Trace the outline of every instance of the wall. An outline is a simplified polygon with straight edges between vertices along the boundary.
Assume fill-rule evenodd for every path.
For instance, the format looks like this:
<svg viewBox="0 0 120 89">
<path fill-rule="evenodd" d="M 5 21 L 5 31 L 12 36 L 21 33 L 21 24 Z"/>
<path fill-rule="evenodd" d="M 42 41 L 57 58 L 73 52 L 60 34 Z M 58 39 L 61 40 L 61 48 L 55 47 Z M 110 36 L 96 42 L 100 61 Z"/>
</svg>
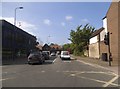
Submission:
<svg viewBox="0 0 120 89">
<path fill-rule="evenodd" d="M 110 36 L 110 47 L 113 59 L 113 61 L 117 61 L 118 59 L 118 37 L 119 39 L 118 34 L 118 3 L 117 2 L 113 2 L 110 7 L 107 14 L 107 24 L 108 24 L 107 28 L 110 33 L 111 33 Z"/>
<path fill-rule="evenodd" d="M 100 41 L 104 41 L 105 33 L 106 35 L 105 28 L 104 30 L 100 32 Z"/>
<path fill-rule="evenodd" d="M 90 44 L 89 47 L 89 57 L 94 58 L 99 58 L 99 43 L 98 42 L 96 43 Z"/>
<path fill-rule="evenodd" d="M 107 29 L 107 18 L 106 18 L 104 19 L 103 20 L 103 26 L 105 29 L 106 34 L 108 30 Z"/>
<path fill-rule="evenodd" d="M 105 44 L 102 40 L 100 43 L 100 58 L 102 58 L 102 53 L 108 53 L 108 46 L 106 45 Z"/>
<path fill-rule="evenodd" d="M 119 0 L 118 11 L 119 11 L 118 14 L 118 20 L 119 18 L 118 23 L 118 33 L 120 33 L 120 2 Z M 120 34 L 118 34 L 118 48 L 119 46 L 118 51 L 118 60 L 119 58 L 118 62 L 120 65 Z M 118 72 L 119 71 L 118 73 L 120 73 L 120 68 L 119 68 Z"/>
<path fill-rule="evenodd" d="M 108 47 L 109 46 L 105 45 L 104 41 L 104 37 L 106 33 L 106 32 L 105 28 L 102 32 L 101 30 L 100 37 L 100 58 L 102 58 L 102 53 L 108 53 Z"/>
<path fill-rule="evenodd" d="M 92 44 L 98 42 L 97 36 L 91 38 L 89 43 Z"/>
</svg>

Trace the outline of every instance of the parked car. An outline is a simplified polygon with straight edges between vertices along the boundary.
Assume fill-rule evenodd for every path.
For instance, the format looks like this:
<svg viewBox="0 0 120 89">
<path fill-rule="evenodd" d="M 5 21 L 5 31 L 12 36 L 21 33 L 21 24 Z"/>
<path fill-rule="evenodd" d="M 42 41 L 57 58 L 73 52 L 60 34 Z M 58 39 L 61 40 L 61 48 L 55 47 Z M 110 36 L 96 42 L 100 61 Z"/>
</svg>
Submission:
<svg viewBox="0 0 120 89">
<path fill-rule="evenodd" d="M 56 54 L 57 53 L 53 52 L 49 55 L 54 56 L 56 56 Z"/>
<path fill-rule="evenodd" d="M 43 64 L 45 61 L 45 59 L 41 52 L 33 52 L 29 54 L 28 59 L 28 64 L 38 63 Z"/>
<path fill-rule="evenodd" d="M 70 56 L 68 51 L 61 51 L 61 53 L 60 58 L 63 59 L 70 59 Z"/>
<path fill-rule="evenodd" d="M 44 55 L 45 60 L 49 60 L 49 54 L 46 52 L 42 52 L 43 57 Z"/>
</svg>

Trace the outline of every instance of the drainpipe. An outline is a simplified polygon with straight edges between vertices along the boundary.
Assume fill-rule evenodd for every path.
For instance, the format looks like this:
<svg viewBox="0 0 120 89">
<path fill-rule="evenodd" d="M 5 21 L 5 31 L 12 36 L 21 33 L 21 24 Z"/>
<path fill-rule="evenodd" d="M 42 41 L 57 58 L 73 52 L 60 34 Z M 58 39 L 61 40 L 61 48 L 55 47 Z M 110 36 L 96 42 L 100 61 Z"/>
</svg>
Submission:
<svg viewBox="0 0 120 89">
<path fill-rule="evenodd" d="M 99 36 L 98 42 L 99 48 L 99 60 L 100 58 L 100 50 L 101 52 L 100 47 L 100 33 Z"/>
</svg>

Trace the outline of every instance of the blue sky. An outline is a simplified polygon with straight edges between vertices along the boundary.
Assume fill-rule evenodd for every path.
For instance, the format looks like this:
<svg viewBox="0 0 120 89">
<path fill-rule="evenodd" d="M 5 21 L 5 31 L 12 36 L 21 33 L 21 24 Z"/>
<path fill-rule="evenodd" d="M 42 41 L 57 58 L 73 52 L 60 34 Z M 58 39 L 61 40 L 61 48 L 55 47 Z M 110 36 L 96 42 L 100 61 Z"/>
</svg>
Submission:
<svg viewBox="0 0 120 89">
<path fill-rule="evenodd" d="M 17 26 L 30 33 L 37 37 L 39 42 L 42 44 L 46 43 L 47 42 L 60 44 L 61 45 L 65 43 L 69 43 L 70 41 L 68 40 L 71 29 L 72 30 L 77 29 L 75 28 L 79 25 L 83 25 L 83 26 L 87 23 L 88 23 L 92 26 L 93 26 L 97 29 L 102 27 L 102 19 L 106 14 L 108 10 L 111 3 L 109 2 L 30 2 L 32 3 L 28 2 L 3 2 L 2 5 L 2 16 L 0 16 L 1 17 L 12 23 L 14 22 L 14 15 L 15 11 L 14 11 L 16 7 L 22 6 L 25 8 L 21 9 L 23 10 L 17 9 L 16 16 L 17 22 Z M 50 34 L 50 38 L 49 36 Z"/>
</svg>

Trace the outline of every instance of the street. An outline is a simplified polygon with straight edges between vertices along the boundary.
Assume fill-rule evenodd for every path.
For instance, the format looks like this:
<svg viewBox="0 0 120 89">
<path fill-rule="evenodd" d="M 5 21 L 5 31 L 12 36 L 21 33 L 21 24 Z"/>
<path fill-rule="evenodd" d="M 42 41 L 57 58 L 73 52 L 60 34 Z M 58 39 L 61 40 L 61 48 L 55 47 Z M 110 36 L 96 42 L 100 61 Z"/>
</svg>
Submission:
<svg viewBox="0 0 120 89">
<path fill-rule="evenodd" d="M 51 59 L 50 60 L 46 60 L 44 64 L 40 65 L 40 64 L 29 65 L 26 63 L 14 65 L 4 65 L 2 68 L 2 78 L 0 81 L 2 81 L 2 86 L 5 87 L 118 87 L 118 75 L 108 70 L 101 68 L 93 66 L 92 66 L 82 63 L 78 60 L 61 60 L 59 56 L 57 58 L 57 56 L 55 57 L 51 57 Z"/>
</svg>

